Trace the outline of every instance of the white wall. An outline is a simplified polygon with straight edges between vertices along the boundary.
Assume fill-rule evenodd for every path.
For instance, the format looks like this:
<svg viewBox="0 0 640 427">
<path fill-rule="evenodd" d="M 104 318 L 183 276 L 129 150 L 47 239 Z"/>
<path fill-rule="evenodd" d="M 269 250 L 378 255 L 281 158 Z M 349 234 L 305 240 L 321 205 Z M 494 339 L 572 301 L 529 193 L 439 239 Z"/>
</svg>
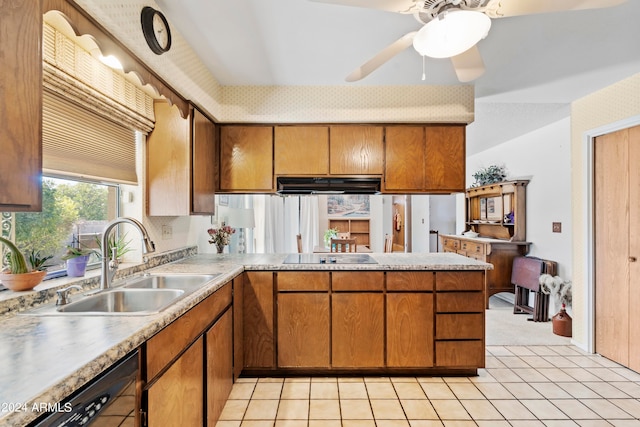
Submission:
<svg viewBox="0 0 640 427">
<path fill-rule="evenodd" d="M 426 195 L 413 195 L 411 198 L 411 243 L 411 252 L 418 253 L 426 253 L 430 252 L 430 237 L 429 233 L 430 225 L 430 196 Z"/>
<path fill-rule="evenodd" d="M 527 241 L 532 243 L 529 255 L 558 262 L 558 274 L 566 280 L 571 280 L 572 272 L 571 157 L 570 146 L 571 142 L 570 127 L 570 117 L 566 118 L 467 158 L 467 187 L 474 183 L 472 176 L 479 168 L 497 164 L 506 166 L 508 178 L 527 178 L 531 180 L 527 187 L 526 213 Z M 552 222 L 562 222 L 562 233 L 552 233 Z"/>
</svg>

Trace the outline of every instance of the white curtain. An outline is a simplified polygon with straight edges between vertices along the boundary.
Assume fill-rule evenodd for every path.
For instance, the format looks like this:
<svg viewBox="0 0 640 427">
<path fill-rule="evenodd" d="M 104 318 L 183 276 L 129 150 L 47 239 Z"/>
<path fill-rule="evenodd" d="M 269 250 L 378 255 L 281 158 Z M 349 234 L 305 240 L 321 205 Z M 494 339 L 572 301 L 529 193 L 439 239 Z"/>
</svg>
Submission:
<svg viewBox="0 0 640 427">
<path fill-rule="evenodd" d="M 313 252 L 314 246 L 319 246 L 319 239 L 317 231 L 319 227 L 319 205 L 317 196 L 300 196 L 300 233 L 302 236 L 302 246 L 303 252 Z"/>
<path fill-rule="evenodd" d="M 256 253 L 297 253 L 296 235 L 300 233 L 303 237 L 303 251 L 312 252 L 314 246 L 318 245 L 318 201 L 316 196 L 298 197 L 286 197 L 263 195 L 254 195 L 253 200 L 253 206 L 256 213 L 256 226 L 254 230 L 255 248 Z"/>
</svg>

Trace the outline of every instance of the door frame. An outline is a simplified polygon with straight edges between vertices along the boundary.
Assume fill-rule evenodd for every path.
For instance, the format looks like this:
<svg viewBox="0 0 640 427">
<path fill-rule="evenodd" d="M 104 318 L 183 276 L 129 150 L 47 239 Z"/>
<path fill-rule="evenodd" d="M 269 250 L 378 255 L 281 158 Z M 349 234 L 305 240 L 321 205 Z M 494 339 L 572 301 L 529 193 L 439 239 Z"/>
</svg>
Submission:
<svg viewBox="0 0 640 427">
<path fill-rule="evenodd" d="M 607 134 L 640 125 L 640 115 L 637 115 L 585 131 L 582 136 L 582 143 L 585 148 L 582 155 L 583 178 L 582 187 L 584 196 L 582 202 L 583 222 L 582 235 L 586 236 L 585 245 L 582 252 L 582 256 L 584 260 L 583 274 L 585 279 L 585 308 L 584 319 L 587 333 L 585 350 L 591 353 L 595 353 L 595 263 L 594 246 L 595 242 L 594 229 L 595 216 L 594 211 L 594 146 L 595 138 Z"/>
</svg>

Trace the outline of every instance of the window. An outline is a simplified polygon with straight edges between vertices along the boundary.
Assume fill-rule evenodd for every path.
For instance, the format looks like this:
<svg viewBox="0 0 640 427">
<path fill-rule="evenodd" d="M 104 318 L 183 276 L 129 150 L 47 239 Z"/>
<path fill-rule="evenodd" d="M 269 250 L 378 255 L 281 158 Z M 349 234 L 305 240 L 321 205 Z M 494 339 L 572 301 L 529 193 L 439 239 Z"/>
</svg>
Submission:
<svg viewBox="0 0 640 427">
<path fill-rule="evenodd" d="M 67 246 L 95 249 L 99 247 L 95 237 L 100 235 L 106 223 L 118 216 L 119 185 L 76 180 L 54 177 L 43 177 L 43 212 L 20 212 L 3 216 L 3 235 L 7 234 L 27 257 L 31 251 L 40 252 L 40 257 L 53 256 L 46 263 L 49 276 L 57 276 L 65 274 L 65 263 L 62 258 L 66 251 Z M 89 262 L 97 265 L 98 255 L 92 255 Z"/>
</svg>

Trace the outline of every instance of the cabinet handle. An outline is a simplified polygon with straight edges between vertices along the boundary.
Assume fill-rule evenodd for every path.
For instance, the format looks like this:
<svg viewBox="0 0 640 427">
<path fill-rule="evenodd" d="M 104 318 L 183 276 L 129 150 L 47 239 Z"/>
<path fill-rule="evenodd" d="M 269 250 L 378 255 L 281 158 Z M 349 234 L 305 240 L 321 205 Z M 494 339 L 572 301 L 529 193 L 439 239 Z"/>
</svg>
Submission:
<svg viewBox="0 0 640 427">
<path fill-rule="evenodd" d="M 629 259 L 630 262 L 635 262 L 637 261 L 637 257 L 633 256 L 630 256 Z"/>
</svg>

